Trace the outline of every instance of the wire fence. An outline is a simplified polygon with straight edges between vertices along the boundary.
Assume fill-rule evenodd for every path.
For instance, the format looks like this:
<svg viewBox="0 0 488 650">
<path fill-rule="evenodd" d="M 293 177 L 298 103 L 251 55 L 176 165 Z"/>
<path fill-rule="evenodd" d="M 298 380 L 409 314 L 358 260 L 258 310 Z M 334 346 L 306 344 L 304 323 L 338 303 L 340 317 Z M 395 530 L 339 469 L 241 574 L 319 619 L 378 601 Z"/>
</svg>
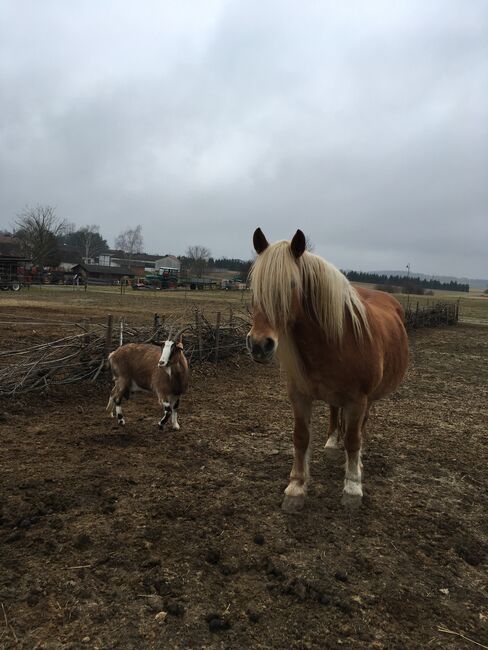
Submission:
<svg viewBox="0 0 488 650">
<path fill-rule="evenodd" d="M 150 343 L 159 344 L 178 331 L 183 331 L 185 353 L 191 366 L 204 362 L 218 363 L 245 350 L 245 338 L 251 323 L 249 312 L 231 312 L 223 318 L 222 312 L 217 312 L 214 319 L 210 319 L 196 308 L 192 322 L 182 321 L 182 317 L 166 317 L 155 314 L 151 323 L 146 326 L 131 326 L 122 318 L 117 321 L 109 314 L 105 323 L 96 323 L 85 320 L 80 323 L 76 322 L 21 318 L 3 314 L 0 324 L 20 329 L 22 325 L 39 327 L 55 325 L 58 333 L 63 327 L 71 333 L 46 342 L 0 351 L 0 396 L 7 396 L 90 380 L 95 381 L 105 372 L 108 353 L 126 343 Z M 408 306 L 405 311 L 405 323 L 407 330 L 457 324 L 459 317 L 458 303 L 438 303 L 428 306 Z"/>
</svg>

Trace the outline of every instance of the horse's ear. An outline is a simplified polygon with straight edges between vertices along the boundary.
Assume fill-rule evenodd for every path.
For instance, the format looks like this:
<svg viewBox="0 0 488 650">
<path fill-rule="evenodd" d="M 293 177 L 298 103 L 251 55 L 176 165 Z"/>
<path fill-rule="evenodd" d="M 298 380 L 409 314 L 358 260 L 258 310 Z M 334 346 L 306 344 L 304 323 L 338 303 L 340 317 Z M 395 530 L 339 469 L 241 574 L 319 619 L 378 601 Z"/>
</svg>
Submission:
<svg viewBox="0 0 488 650">
<path fill-rule="evenodd" d="M 299 228 L 295 234 L 292 240 L 290 245 L 292 253 L 293 253 L 294 257 L 298 259 L 304 252 L 306 248 L 306 239 L 304 234 Z"/>
<path fill-rule="evenodd" d="M 253 244 L 255 249 L 258 254 L 261 254 L 269 245 L 269 244 L 264 234 L 260 228 L 257 228 L 254 233 L 253 238 Z"/>
</svg>

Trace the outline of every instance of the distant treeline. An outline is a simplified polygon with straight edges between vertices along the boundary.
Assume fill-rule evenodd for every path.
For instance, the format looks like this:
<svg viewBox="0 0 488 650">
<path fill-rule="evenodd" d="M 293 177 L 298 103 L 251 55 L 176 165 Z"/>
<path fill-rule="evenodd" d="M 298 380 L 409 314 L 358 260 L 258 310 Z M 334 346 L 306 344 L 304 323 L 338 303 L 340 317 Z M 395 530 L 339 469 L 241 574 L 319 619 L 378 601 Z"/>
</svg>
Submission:
<svg viewBox="0 0 488 650">
<path fill-rule="evenodd" d="M 235 258 L 217 258 L 219 259 L 210 258 L 208 261 L 209 267 L 219 269 L 224 269 L 239 272 L 244 280 L 249 272 L 252 265 L 252 260 L 243 260 Z"/>
<path fill-rule="evenodd" d="M 352 271 L 343 272 L 349 280 L 353 282 L 368 283 L 378 285 L 390 285 L 400 287 L 412 293 L 417 293 L 416 289 L 435 289 L 448 291 L 469 292 L 469 284 L 460 283 L 455 281 L 443 282 L 433 279 L 422 279 L 410 276 L 388 275 L 382 275 L 373 273 Z"/>
</svg>

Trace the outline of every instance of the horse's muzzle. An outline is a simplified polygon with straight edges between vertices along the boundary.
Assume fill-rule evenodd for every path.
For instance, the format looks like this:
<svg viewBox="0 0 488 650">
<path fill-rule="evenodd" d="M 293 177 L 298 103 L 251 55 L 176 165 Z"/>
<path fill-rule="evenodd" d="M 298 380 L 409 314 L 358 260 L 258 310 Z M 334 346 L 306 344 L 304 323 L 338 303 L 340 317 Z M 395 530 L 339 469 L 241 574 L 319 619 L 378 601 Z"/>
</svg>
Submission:
<svg viewBox="0 0 488 650">
<path fill-rule="evenodd" d="M 259 363 L 268 363 L 273 359 L 277 345 L 276 341 L 270 337 L 265 337 L 258 340 L 254 339 L 249 333 L 246 338 L 246 346 L 253 360 Z"/>
</svg>

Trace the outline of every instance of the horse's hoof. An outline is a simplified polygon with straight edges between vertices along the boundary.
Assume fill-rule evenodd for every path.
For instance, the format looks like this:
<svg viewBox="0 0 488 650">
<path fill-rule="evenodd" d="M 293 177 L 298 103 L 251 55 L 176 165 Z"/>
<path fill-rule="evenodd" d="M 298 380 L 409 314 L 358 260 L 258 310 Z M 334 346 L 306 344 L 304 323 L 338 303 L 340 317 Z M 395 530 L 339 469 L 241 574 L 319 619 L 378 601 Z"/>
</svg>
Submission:
<svg viewBox="0 0 488 650">
<path fill-rule="evenodd" d="M 302 495 L 298 496 L 293 496 L 285 495 L 281 506 L 283 511 L 287 513 L 296 513 L 300 512 L 303 508 L 305 504 L 305 496 Z"/>
<path fill-rule="evenodd" d="M 356 494 L 351 494 L 343 491 L 341 503 L 344 507 L 349 510 L 358 510 L 362 503 L 362 495 Z"/>
</svg>

